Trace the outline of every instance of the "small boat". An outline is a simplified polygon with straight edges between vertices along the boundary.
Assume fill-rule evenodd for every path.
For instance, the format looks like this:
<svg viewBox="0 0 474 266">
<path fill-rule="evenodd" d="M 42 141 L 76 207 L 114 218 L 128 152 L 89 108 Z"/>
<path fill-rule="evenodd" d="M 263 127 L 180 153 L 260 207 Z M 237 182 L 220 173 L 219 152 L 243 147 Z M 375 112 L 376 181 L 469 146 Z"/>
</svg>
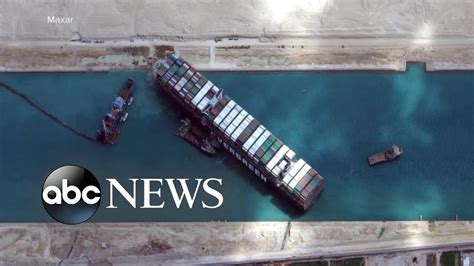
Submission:
<svg viewBox="0 0 474 266">
<path fill-rule="evenodd" d="M 129 77 L 125 83 L 112 103 L 112 104 L 104 119 L 102 121 L 101 128 L 97 132 L 97 140 L 102 143 L 107 144 L 114 144 L 117 140 L 120 133 L 118 126 L 121 123 L 125 122 L 129 114 L 125 111 L 128 106 L 130 106 L 133 100 L 134 80 L 132 77 Z"/>
<path fill-rule="evenodd" d="M 399 157 L 402 153 L 402 149 L 397 146 L 397 145 L 393 145 L 383 152 L 377 153 L 372 155 L 368 157 L 368 161 L 370 166 L 389 161 L 392 161 Z"/>
<path fill-rule="evenodd" d="M 183 138 L 193 145 L 198 148 L 202 151 L 210 155 L 216 154 L 216 146 L 214 145 L 215 141 L 213 141 L 210 135 L 209 135 L 201 128 L 192 124 L 190 118 L 185 119 L 181 120 L 181 125 L 178 129 L 176 135 Z"/>
<path fill-rule="evenodd" d="M 228 96 L 224 94 L 224 90 L 215 85 L 183 59 L 176 57 L 173 53 L 159 59 L 152 66 L 153 82 L 157 87 L 175 101 L 191 120 L 194 126 L 201 128 L 209 137 L 217 139 L 216 146 L 219 142 L 222 148 L 259 178 L 301 211 L 306 212 L 321 197 L 324 187 L 324 178 L 309 164 L 301 158 L 240 105 Z M 250 97 L 257 105 L 262 101 L 257 97 Z M 266 113 L 272 113 L 271 108 L 263 107 Z M 268 98 L 268 94 L 262 98 Z"/>
</svg>

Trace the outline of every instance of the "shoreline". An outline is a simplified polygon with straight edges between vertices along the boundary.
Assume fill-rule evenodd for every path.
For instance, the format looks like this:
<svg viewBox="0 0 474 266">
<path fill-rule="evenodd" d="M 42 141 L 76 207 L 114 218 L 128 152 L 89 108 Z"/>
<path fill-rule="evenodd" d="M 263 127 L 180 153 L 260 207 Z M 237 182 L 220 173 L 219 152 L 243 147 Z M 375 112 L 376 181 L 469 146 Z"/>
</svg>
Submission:
<svg viewBox="0 0 474 266">
<path fill-rule="evenodd" d="M 316 72 L 320 73 L 329 72 L 380 72 L 385 73 L 402 72 L 406 72 L 406 67 L 402 70 L 382 66 L 378 67 L 361 65 L 356 66 L 344 67 L 320 66 L 311 68 L 305 67 L 286 68 L 280 67 L 255 69 L 253 68 L 232 68 L 202 67 L 198 68 L 199 71 L 208 72 L 247 72 L 251 73 L 280 72 Z M 71 67 L 66 69 L 62 68 L 58 69 L 53 68 L 43 69 L 42 68 L 36 69 L 4 69 L 0 68 L 0 73 L 87 73 L 91 72 L 102 73 L 112 72 L 133 71 L 149 71 L 150 69 L 146 67 L 126 68 L 128 67 L 118 68 L 111 68 L 105 67 L 86 69 L 79 67 L 75 68 Z M 423 64 L 425 73 L 436 72 L 470 72 L 474 71 L 474 68 L 466 67 L 455 67 L 433 68 L 427 66 L 427 62 L 419 61 L 410 61 L 405 63 L 406 65 L 415 64 Z"/>
<path fill-rule="evenodd" d="M 474 250 L 474 221 L 427 221 L 425 222 L 237 222 L 183 223 L 86 223 L 74 226 L 69 226 L 56 223 L 0 223 L 0 263 L 16 262 L 31 263 L 101 263 L 128 264 L 132 263 L 153 264 L 158 261 L 162 263 L 250 263 L 337 259 L 355 257 L 362 257 L 368 260 L 381 260 L 386 262 L 395 257 L 390 254 L 411 259 L 415 256 L 425 256 L 429 253 L 439 254 L 444 251 L 463 251 Z M 474 259 L 474 251 L 470 253 Z"/>
<path fill-rule="evenodd" d="M 406 70 L 406 65 L 412 62 L 423 63 L 427 72 L 436 71 L 474 71 L 474 45 L 470 44 L 474 39 L 468 38 L 459 40 L 441 39 L 429 44 L 424 43 L 407 45 L 407 39 L 362 39 L 344 39 L 344 49 L 339 46 L 341 39 L 325 39 L 324 44 L 296 39 L 286 39 L 268 43 L 253 39 L 225 40 L 217 42 L 213 40 L 168 42 L 147 40 L 115 40 L 102 43 L 87 43 L 64 41 L 46 41 L 31 43 L 23 41 L 0 41 L 0 72 L 98 72 L 120 70 L 147 70 L 155 60 L 170 52 L 183 57 L 201 71 L 253 71 L 257 72 L 278 71 L 389 71 L 402 72 Z"/>
</svg>

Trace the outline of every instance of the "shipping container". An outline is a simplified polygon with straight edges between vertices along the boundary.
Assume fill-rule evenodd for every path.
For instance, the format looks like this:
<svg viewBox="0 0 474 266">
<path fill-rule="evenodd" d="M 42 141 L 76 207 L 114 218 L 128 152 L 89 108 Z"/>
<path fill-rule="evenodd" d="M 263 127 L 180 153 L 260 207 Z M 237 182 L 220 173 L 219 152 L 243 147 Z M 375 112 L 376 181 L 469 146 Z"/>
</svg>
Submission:
<svg viewBox="0 0 474 266">
<path fill-rule="evenodd" d="M 305 164 L 303 167 L 292 180 L 289 184 L 289 187 L 292 189 L 294 189 L 297 184 L 308 172 L 311 168 L 308 164 Z"/>
<path fill-rule="evenodd" d="M 172 76 L 176 73 L 179 68 L 179 65 L 178 67 L 175 63 L 167 72 L 168 74 Z"/>
<path fill-rule="evenodd" d="M 267 164 L 266 167 L 267 170 L 270 171 L 284 158 L 284 156 L 289 149 L 288 146 L 287 146 L 283 144 L 281 147 L 276 153 L 270 160 Z"/>
<path fill-rule="evenodd" d="M 224 148 L 227 150 L 265 182 L 270 182 L 280 192 L 287 197 L 301 209 L 307 210 L 317 198 L 321 192 L 324 184 L 323 179 L 314 169 L 303 160 L 297 158 L 294 152 L 242 108 L 227 96 L 223 94 L 223 90 L 215 86 L 197 71 L 183 60 L 172 55 L 157 63 L 156 77 L 159 82 L 165 86 L 167 92 L 176 95 L 175 99 L 187 109 L 194 118 L 203 121 L 203 126 L 208 130 L 217 135 Z"/>
<path fill-rule="evenodd" d="M 204 86 L 196 95 L 193 99 L 192 102 L 193 106 L 194 104 L 196 107 L 199 102 L 204 96 L 211 88 L 213 83 L 209 82 L 204 85 Z"/>
<path fill-rule="evenodd" d="M 295 190 L 297 193 L 301 193 L 301 192 L 315 175 L 311 171 L 307 171 L 309 172 L 303 177 L 301 181 L 299 181 L 295 188 Z"/>
<path fill-rule="evenodd" d="M 239 136 L 236 141 L 236 144 L 241 147 L 242 147 L 245 142 L 247 141 L 250 136 L 260 125 L 260 124 L 256 119 L 252 119 L 252 120 L 249 125 L 245 128 Z"/>
<path fill-rule="evenodd" d="M 198 109 L 201 111 L 205 110 L 205 108 L 209 105 L 210 99 L 206 98 L 203 99 L 203 101 L 202 99 L 198 105 Z"/>
<path fill-rule="evenodd" d="M 174 61 L 178 66 L 182 66 L 184 62 L 185 61 L 179 58 L 178 58 Z"/>
<path fill-rule="evenodd" d="M 218 126 L 231 111 L 235 106 L 236 104 L 232 99 L 224 108 L 214 120 L 214 125 Z"/>
<path fill-rule="evenodd" d="M 206 78 L 202 77 L 201 77 L 197 83 L 199 87 L 203 87 L 208 81 Z"/>
<path fill-rule="evenodd" d="M 282 142 L 281 141 L 277 139 L 275 142 L 262 157 L 260 161 L 261 164 L 266 165 L 273 157 L 281 147 L 282 146 Z"/>
<path fill-rule="evenodd" d="M 230 137 L 233 133 L 238 127 L 242 122 L 247 114 L 248 113 L 244 110 L 241 110 L 235 119 L 232 121 L 230 126 L 226 129 L 225 133 L 227 137 Z"/>
<path fill-rule="evenodd" d="M 190 69 L 192 68 L 188 69 L 184 75 L 184 77 L 188 80 L 190 80 L 194 73 L 192 69 Z"/>
<path fill-rule="evenodd" d="M 289 171 L 285 177 L 284 176 L 283 182 L 287 184 L 289 184 L 290 181 L 291 183 L 291 180 L 304 165 L 305 163 L 305 161 L 301 159 L 300 159 L 290 167 Z"/>
<path fill-rule="evenodd" d="M 311 192 L 315 189 L 319 182 L 317 179 L 317 177 L 314 177 L 306 187 L 306 188 L 303 189 L 302 196 L 305 198 L 307 198 Z"/>
<path fill-rule="evenodd" d="M 260 137 L 263 132 L 264 134 L 265 129 L 261 124 L 250 136 L 244 144 L 243 146 L 243 150 L 246 152 L 248 152 L 248 150 L 255 142 Z M 244 130 L 244 133 L 246 133 L 246 130 Z"/>
<path fill-rule="evenodd" d="M 249 113 L 242 122 L 234 132 L 231 137 L 231 140 L 234 142 L 236 142 L 237 139 L 242 133 L 249 125 L 252 122 L 253 118 Z"/>
<path fill-rule="evenodd" d="M 271 134 L 264 142 L 259 148 L 255 154 L 254 157 L 258 160 L 262 159 L 261 158 L 264 154 L 276 140 L 276 138 L 275 136 Z"/>
<path fill-rule="evenodd" d="M 267 130 L 265 130 L 265 131 L 257 140 L 249 149 L 248 153 L 250 157 L 253 157 L 255 153 L 260 147 L 263 143 L 271 134 L 271 132 Z"/>
<path fill-rule="evenodd" d="M 183 77 L 185 73 L 188 69 L 184 64 L 177 70 L 176 75 L 179 77 Z"/>
<path fill-rule="evenodd" d="M 219 130 L 220 128 L 221 132 L 225 132 L 226 128 L 230 125 L 233 120 L 242 109 L 239 105 L 236 105 L 234 108 L 225 119 L 224 122 L 219 125 Z"/>
</svg>

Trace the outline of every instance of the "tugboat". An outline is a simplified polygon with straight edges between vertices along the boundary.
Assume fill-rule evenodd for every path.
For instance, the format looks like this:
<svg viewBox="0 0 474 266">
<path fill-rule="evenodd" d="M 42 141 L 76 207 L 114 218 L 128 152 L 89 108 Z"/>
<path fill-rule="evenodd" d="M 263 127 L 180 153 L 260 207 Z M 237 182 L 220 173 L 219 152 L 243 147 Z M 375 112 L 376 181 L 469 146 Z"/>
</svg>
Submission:
<svg viewBox="0 0 474 266">
<path fill-rule="evenodd" d="M 132 104 L 134 97 L 133 98 L 134 82 L 134 78 L 129 77 L 125 83 L 112 103 L 110 108 L 102 122 L 101 128 L 97 132 L 97 140 L 104 144 L 114 144 L 117 140 L 120 133 L 118 126 L 121 123 L 125 122 L 128 116 L 128 112 L 125 112 L 126 108 Z"/>
<path fill-rule="evenodd" d="M 181 125 L 178 129 L 176 133 L 177 136 L 181 137 L 199 149 L 207 154 L 212 155 L 216 153 L 216 150 L 220 144 L 216 141 L 214 139 L 211 135 L 205 133 L 205 131 L 201 128 L 192 124 L 190 118 L 186 118 L 181 121 Z"/>
<path fill-rule="evenodd" d="M 402 149 L 397 146 L 397 145 L 393 145 L 383 152 L 377 153 L 372 155 L 368 157 L 368 161 L 370 166 L 389 161 L 392 161 L 399 157 L 402 153 Z"/>
<path fill-rule="evenodd" d="M 152 69 L 155 85 L 177 103 L 192 123 L 192 127 L 196 126 L 204 131 L 206 136 L 216 139 L 220 146 L 225 150 L 258 178 L 265 182 L 277 193 L 285 198 L 292 204 L 301 211 L 308 211 L 322 194 L 324 186 L 324 178 L 309 164 L 303 159 L 298 157 L 295 152 L 228 95 L 224 95 L 224 89 L 218 87 L 204 76 L 187 62 L 173 54 L 169 54 L 154 63 Z M 259 103 L 261 99 L 253 97 L 254 102 Z M 181 136 L 192 130 L 186 131 L 185 125 Z M 272 109 L 265 109 L 268 114 Z"/>
</svg>

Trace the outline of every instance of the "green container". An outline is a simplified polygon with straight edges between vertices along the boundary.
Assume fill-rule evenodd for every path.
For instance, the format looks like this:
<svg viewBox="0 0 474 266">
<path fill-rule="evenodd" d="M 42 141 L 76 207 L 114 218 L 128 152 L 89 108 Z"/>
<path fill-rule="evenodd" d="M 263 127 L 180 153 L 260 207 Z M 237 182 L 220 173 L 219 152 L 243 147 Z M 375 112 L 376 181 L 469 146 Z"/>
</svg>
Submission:
<svg viewBox="0 0 474 266">
<path fill-rule="evenodd" d="M 204 78 L 203 78 L 199 80 L 198 83 L 202 88 L 207 82 L 208 81 Z"/>
<path fill-rule="evenodd" d="M 177 71 L 177 75 L 180 77 L 182 77 L 187 70 L 184 66 L 182 67 Z"/>
<path fill-rule="evenodd" d="M 267 164 L 270 159 L 274 156 L 276 152 L 271 149 L 269 149 L 264 155 L 261 159 L 260 162 L 264 164 L 265 165 Z"/>
<path fill-rule="evenodd" d="M 190 89 L 194 86 L 193 85 L 191 82 L 187 82 L 185 86 L 184 87 L 185 89 L 189 91 L 190 90 L 192 90 Z"/>
<path fill-rule="evenodd" d="M 179 68 L 179 66 L 175 65 L 173 65 L 170 70 L 169 72 L 170 74 L 174 74 Z"/>
</svg>

